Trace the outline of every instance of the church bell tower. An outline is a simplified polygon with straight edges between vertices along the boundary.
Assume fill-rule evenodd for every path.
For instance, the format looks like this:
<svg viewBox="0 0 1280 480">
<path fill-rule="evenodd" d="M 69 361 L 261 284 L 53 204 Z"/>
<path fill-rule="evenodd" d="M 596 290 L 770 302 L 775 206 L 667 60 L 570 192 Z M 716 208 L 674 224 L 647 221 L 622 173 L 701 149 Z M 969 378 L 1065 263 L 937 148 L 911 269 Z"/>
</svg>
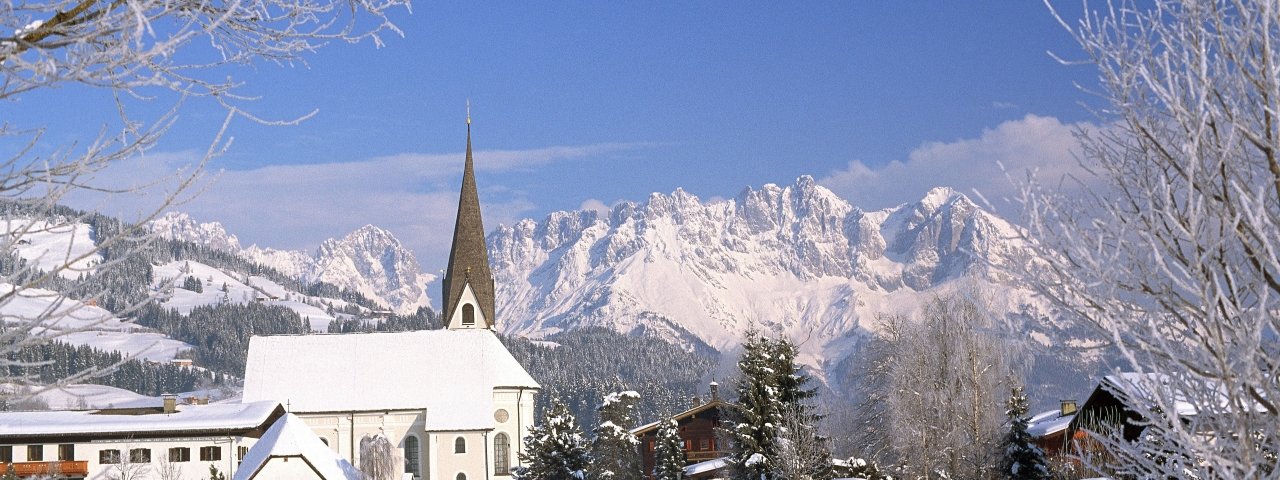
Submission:
<svg viewBox="0 0 1280 480">
<path fill-rule="evenodd" d="M 447 329 L 494 329 L 496 322 L 494 307 L 494 282 L 490 267 L 474 173 L 471 138 L 471 121 L 468 107 L 467 122 L 467 143 L 463 179 L 448 266 L 442 283 L 443 291 L 443 301 L 442 318 Z"/>
</svg>

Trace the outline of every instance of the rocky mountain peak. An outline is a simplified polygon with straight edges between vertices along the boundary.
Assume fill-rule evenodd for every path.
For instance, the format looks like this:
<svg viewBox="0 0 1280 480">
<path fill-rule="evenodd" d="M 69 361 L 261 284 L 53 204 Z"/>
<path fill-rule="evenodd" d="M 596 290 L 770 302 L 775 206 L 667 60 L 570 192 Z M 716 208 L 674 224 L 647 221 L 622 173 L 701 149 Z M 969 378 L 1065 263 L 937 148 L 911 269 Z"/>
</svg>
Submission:
<svg viewBox="0 0 1280 480">
<path fill-rule="evenodd" d="M 228 233 L 219 222 L 200 223 L 184 212 L 169 212 L 150 222 L 149 227 L 151 232 L 165 238 L 185 240 L 219 250 L 235 252 L 242 248 L 236 236 Z"/>
<path fill-rule="evenodd" d="M 616 204 L 606 219 L 594 212 L 555 212 L 539 222 L 527 221 L 494 232 L 489 239 L 497 278 L 499 310 L 508 331 L 534 336 L 582 326 L 604 326 L 623 332 L 652 331 L 689 345 L 732 346 L 740 332 L 750 325 L 800 337 L 834 335 L 813 343 L 838 342 L 839 335 L 874 317 L 874 306 L 891 298 L 919 296 L 950 281 L 984 273 L 974 265 L 985 265 L 991 245 L 998 244 L 1003 222 L 979 208 L 961 194 L 945 187 L 929 191 L 918 201 L 870 213 L 857 208 L 805 175 L 791 184 L 747 187 L 731 201 L 703 203 L 680 188 L 670 194 L 653 193 L 641 204 L 626 202 Z"/>
<path fill-rule="evenodd" d="M 306 281 L 322 281 L 356 291 L 398 313 L 411 313 L 421 306 L 429 306 L 429 298 L 424 287 L 435 277 L 423 273 L 413 253 L 390 232 L 374 225 L 365 225 L 339 239 L 327 239 L 312 253 L 295 250 L 280 250 L 253 246 L 241 248 L 235 236 L 227 233 L 220 223 L 197 223 L 186 213 L 171 213 L 151 223 L 151 230 L 164 237 L 190 241 L 238 254 L 254 262 L 272 267 L 288 275 L 301 278 Z"/>
</svg>

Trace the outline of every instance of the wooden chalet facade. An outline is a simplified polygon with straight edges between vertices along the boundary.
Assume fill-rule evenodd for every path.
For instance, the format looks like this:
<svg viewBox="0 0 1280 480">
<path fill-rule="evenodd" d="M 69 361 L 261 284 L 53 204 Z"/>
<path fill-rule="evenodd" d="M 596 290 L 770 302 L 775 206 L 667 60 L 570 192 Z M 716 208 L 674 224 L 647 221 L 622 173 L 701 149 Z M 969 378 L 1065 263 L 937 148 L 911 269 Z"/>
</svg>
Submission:
<svg viewBox="0 0 1280 480">
<path fill-rule="evenodd" d="M 683 441 L 688 465 L 711 461 L 728 455 L 728 445 L 724 445 L 718 438 L 717 431 L 732 405 L 719 399 L 713 383 L 711 400 L 671 417 L 677 421 L 679 428 L 679 435 Z M 634 429 L 631 432 L 639 438 L 643 468 L 647 478 L 652 478 L 652 473 L 655 466 L 655 459 L 658 427 L 661 422 L 654 422 Z"/>
</svg>

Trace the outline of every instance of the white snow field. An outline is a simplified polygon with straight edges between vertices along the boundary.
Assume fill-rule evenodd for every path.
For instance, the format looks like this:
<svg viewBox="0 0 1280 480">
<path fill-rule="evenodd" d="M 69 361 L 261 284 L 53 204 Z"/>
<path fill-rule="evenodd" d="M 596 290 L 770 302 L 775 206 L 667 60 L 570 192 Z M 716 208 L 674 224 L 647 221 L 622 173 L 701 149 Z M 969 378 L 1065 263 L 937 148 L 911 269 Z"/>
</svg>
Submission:
<svg viewBox="0 0 1280 480">
<path fill-rule="evenodd" d="M 60 276 L 71 279 L 77 278 L 81 273 L 91 273 L 93 268 L 102 261 L 102 257 L 93 251 L 95 247 L 91 234 L 91 227 L 83 223 L 61 223 L 10 218 L 0 220 L 0 234 L 18 237 L 12 246 L 15 252 L 22 258 L 43 271 L 50 271 L 71 261 L 69 267 L 59 272 Z"/>
<path fill-rule="evenodd" d="M 256 301 L 269 305 L 276 305 L 291 309 L 310 322 L 312 330 L 323 332 L 336 317 L 317 305 L 330 304 L 337 310 L 346 307 L 349 303 L 342 300 L 308 296 L 288 290 L 282 286 L 263 277 L 229 273 L 215 267 L 193 261 L 174 261 L 154 268 L 154 281 L 152 287 L 162 300 L 163 307 L 174 309 L 183 314 L 188 314 L 196 307 L 224 303 L 245 304 Z M 202 293 L 182 288 L 183 280 L 189 276 L 201 282 Z"/>
<path fill-rule="evenodd" d="M 107 310 L 64 297 L 50 290 L 29 288 L 21 291 L 0 306 L 0 314 L 4 315 L 4 321 L 11 325 L 38 322 L 32 329 L 32 334 L 56 336 L 59 341 L 74 345 L 85 345 L 104 350 L 116 350 L 125 355 L 141 359 L 162 362 L 171 360 L 180 352 L 191 349 L 191 345 L 168 337 L 160 333 L 122 320 Z M 0 294 L 12 292 L 14 288 L 13 284 L 0 283 Z"/>
</svg>

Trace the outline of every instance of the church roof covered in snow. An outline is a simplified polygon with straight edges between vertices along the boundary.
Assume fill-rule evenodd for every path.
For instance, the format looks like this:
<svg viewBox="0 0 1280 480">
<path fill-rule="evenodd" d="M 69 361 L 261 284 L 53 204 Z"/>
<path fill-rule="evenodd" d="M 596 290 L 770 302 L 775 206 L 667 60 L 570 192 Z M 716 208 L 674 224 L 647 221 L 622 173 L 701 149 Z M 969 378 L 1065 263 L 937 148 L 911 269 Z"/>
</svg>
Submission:
<svg viewBox="0 0 1280 480">
<path fill-rule="evenodd" d="M 537 389 L 538 385 L 508 351 L 493 332 L 488 330 L 434 330 L 412 332 L 252 337 L 250 344 L 244 381 L 243 402 L 273 400 L 288 405 L 291 411 L 300 413 L 366 411 L 400 409 L 425 410 L 427 430 L 471 430 L 493 428 L 492 406 L 493 388 L 504 387 Z"/>
<path fill-rule="evenodd" d="M 340 457 L 321 441 L 304 421 L 292 414 L 286 414 L 276 421 L 263 435 L 245 455 L 233 479 L 242 480 L 254 478 L 272 458 L 301 458 L 317 473 L 317 477 L 329 480 L 357 480 L 361 478 L 358 470 L 346 460 Z"/>
</svg>

